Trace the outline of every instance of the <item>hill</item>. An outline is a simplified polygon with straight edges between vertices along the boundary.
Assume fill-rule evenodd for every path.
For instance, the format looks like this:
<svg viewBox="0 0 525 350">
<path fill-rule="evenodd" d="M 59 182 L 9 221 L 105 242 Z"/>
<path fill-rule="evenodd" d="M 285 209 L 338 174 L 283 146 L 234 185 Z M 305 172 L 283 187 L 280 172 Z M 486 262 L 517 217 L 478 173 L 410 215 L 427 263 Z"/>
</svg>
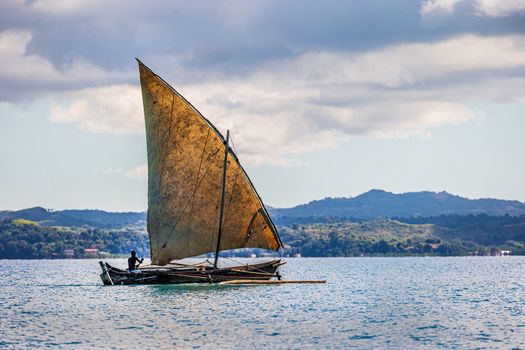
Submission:
<svg viewBox="0 0 525 350">
<path fill-rule="evenodd" d="M 113 229 L 54 227 L 44 227 L 35 222 L 26 219 L 0 220 L 0 259 L 37 259 L 73 257 L 78 258 L 97 257 L 86 252 L 86 248 L 93 248 L 108 255 L 117 254 L 128 254 L 133 248 L 141 256 L 149 254 L 149 242 L 146 232 L 142 229 L 127 228 Z"/>
<path fill-rule="evenodd" d="M 146 212 L 108 212 L 100 210 L 70 210 L 56 211 L 47 209 L 40 207 L 35 207 L 16 211 L 0 211 L 0 220 L 13 219 L 27 219 L 38 223 L 42 226 L 55 226 L 78 227 L 86 226 L 102 228 L 119 227 L 144 223 L 146 219 Z"/>
<path fill-rule="evenodd" d="M 268 211 L 277 224 L 332 221 L 336 219 L 354 218 L 358 219 L 432 217 L 443 215 L 472 215 L 485 214 L 491 216 L 502 216 L 506 215 L 515 216 L 525 215 L 525 204 L 518 201 L 491 199 L 481 199 L 473 200 L 443 192 L 436 193 L 428 191 L 396 194 L 380 190 L 372 190 L 353 198 L 328 198 L 317 200 L 290 208 L 275 208 L 268 206 Z M 14 211 L 0 211 L 0 220 L 13 219 L 25 219 L 37 222 L 42 226 L 56 226 L 79 227 L 85 226 L 101 228 L 121 227 L 127 225 L 144 225 L 146 218 L 146 212 L 108 212 L 100 210 L 68 210 L 56 211 L 38 207 Z"/>
<path fill-rule="evenodd" d="M 428 255 L 447 256 L 470 255 L 497 255 L 500 250 L 510 250 L 513 255 L 525 255 L 525 217 L 491 217 L 483 216 L 448 216 L 405 220 L 377 219 L 366 221 L 345 220 L 332 222 L 284 225 L 277 227 L 286 246 L 284 254 L 320 257 L 353 256 L 415 256 Z M 0 220 L 0 259 L 28 259 L 73 257 L 78 258 L 89 258 L 119 254 L 128 254 L 133 248 L 140 256 L 147 256 L 149 252 L 149 242 L 144 228 L 132 228 L 106 229 L 79 227 L 44 227 L 35 222 L 26 219 Z M 234 254 L 238 256 L 248 255 L 255 250 L 237 250 Z M 97 253 L 88 253 L 96 247 Z"/>
<path fill-rule="evenodd" d="M 447 256 L 470 255 L 497 255 L 500 250 L 510 250 L 513 255 L 525 255 L 525 216 L 519 217 L 504 216 L 500 217 L 492 217 L 484 215 L 477 216 L 450 216 L 423 218 L 402 221 L 387 219 L 377 219 L 366 221 L 340 221 L 320 223 L 296 224 L 280 226 L 280 231 L 283 241 L 288 245 L 287 254 L 300 254 L 304 256 L 354 256 L 395 255 L 432 255 Z"/>
<path fill-rule="evenodd" d="M 305 218 L 349 218 L 370 219 L 382 217 L 428 217 L 444 215 L 471 215 L 484 214 L 492 216 L 502 216 L 506 215 L 515 216 L 525 215 L 525 204 L 518 201 L 491 199 L 478 199 L 474 200 L 443 192 L 431 192 L 427 191 L 396 194 L 380 190 L 372 190 L 353 198 L 328 198 L 317 200 L 290 208 L 281 209 L 271 208 L 270 213 L 277 222 L 282 222 L 288 219 Z"/>
<path fill-rule="evenodd" d="M 490 199 L 473 200 L 443 192 L 422 192 L 395 194 L 379 190 L 372 190 L 354 198 L 328 198 L 285 209 L 267 207 L 277 226 L 283 241 L 288 246 L 284 254 L 300 254 L 304 256 L 417 255 L 492 255 L 501 250 L 510 250 L 513 255 L 525 254 L 525 204 L 517 201 Z M 65 257 L 67 252 L 74 252 L 74 257 L 90 257 L 85 250 L 93 247 L 110 254 L 123 254 L 134 248 L 144 254 L 148 252 L 148 240 L 145 228 L 146 212 L 131 212 L 115 213 L 98 210 L 69 210 L 57 211 L 36 207 L 17 211 L 0 211 L 0 258 L 52 258 Z"/>
</svg>

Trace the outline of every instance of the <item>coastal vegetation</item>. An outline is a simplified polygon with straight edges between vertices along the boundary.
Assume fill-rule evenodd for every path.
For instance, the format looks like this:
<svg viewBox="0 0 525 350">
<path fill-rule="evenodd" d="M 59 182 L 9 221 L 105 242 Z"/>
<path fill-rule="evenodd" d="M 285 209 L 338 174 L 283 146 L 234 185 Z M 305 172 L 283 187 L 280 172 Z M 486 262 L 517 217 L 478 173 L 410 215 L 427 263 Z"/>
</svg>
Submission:
<svg viewBox="0 0 525 350">
<path fill-rule="evenodd" d="M 317 223 L 292 224 L 281 226 L 280 231 L 283 240 L 289 247 L 289 254 L 300 254 L 304 256 L 402 256 L 425 255 L 448 256 L 483 255 L 498 255 L 502 251 L 509 250 L 514 255 L 525 255 L 525 217 L 492 217 L 481 215 L 479 216 L 460 216 L 431 218 L 403 219 L 407 222 L 389 219 L 377 219 L 365 221 L 328 221 Z"/>
<path fill-rule="evenodd" d="M 352 198 L 328 198 L 286 209 L 268 208 L 286 246 L 285 255 L 320 256 L 401 256 L 424 255 L 451 256 L 474 255 L 496 255 L 503 251 L 510 251 L 512 255 L 525 255 L 525 203 L 492 199 L 471 200 L 443 192 L 420 192 L 395 194 L 379 190 L 373 190 Z M 67 210 L 57 211 L 36 207 L 15 211 L 0 211 L 0 259 L 65 258 L 84 258 L 128 254 L 132 248 L 141 256 L 149 256 L 149 242 L 146 230 L 146 212 L 111 213 L 100 210 Z M 263 251 L 246 249 L 232 252 L 236 256 L 264 253 Z"/>
<path fill-rule="evenodd" d="M 111 256 L 121 254 L 128 254 L 134 248 L 140 256 L 149 255 L 149 242 L 144 227 L 139 228 L 127 227 L 116 229 L 104 229 L 84 227 L 45 227 L 36 222 L 26 219 L 0 220 L 0 259 L 34 259 L 57 258 L 89 258 L 101 256 Z"/>
<path fill-rule="evenodd" d="M 425 217 L 365 220 L 322 218 L 299 218 L 293 223 L 277 220 L 279 232 L 286 246 L 285 255 L 293 255 L 329 257 L 350 256 L 419 256 L 423 255 L 440 256 L 496 255 L 505 250 L 510 250 L 512 255 L 525 255 L 525 216 L 451 215 L 444 215 L 435 217 Z M 88 258 L 128 254 L 133 248 L 141 256 L 149 256 L 149 241 L 143 221 L 116 228 L 103 228 L 84 226 L 43 226 L 35 221 L 19 218 L 0 220 L 0 259 L 77 258 Z M 243 251 L 236 251 L 235 255 L 242 256 Z M 245 255 L 253 252 L 245 250 Z"/>
</svg>

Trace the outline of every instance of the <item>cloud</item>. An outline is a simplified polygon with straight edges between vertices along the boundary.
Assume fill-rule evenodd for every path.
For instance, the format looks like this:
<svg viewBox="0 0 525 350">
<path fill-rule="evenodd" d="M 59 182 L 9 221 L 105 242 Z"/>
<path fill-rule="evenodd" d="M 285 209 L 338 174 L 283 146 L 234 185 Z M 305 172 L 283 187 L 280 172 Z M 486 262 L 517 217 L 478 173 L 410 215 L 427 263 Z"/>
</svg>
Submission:
<svg viewBox="0 0 525 350">
<path fill-rule="evenodd" d="M 48 94 L 52 91 L 67 91 L 75 87 L 95 85 L 112 81 L 121 81 L 130 76 L 123 73 L 104 70 L 95 66 L 81 58 L 72 59 L 70 63 L 61 69 L 54 66 L 50 61 L 39 55 L 28 53 L 28 47 L 34 37 L 30 31 L 1 31 L 0 36 L 0 56 L 2 60 L 2 68 L 0 72 L 0 101 L 9 101 L 20 98 L 27 99 Z"/>
<path fill-rule="evenodd" d="M 233 7 L 227 2 L 208 4 L 181 2 L 161 2 L 156 6 L 148 6 L 139 1 L 125 2 L 85 1 L 11 0 L 0 4 L 0 56 L 4 65 L 0 75 L 0 101 L 25 101 L 43 97 L 54 101 L 49 115 L 50 121 L 73 123 L 87 131 L 115 134 L 144 134 L 144 126 L 136 66 L 131 58 L 138 53 L 160 74 L 175 86 L 222 130 L 231 129 L 243 162 L 284 166 L 300 164 L 298 155 L 331 147 L 360 134 L 381 137 L 427 137 L 433 128 L 464 122 L 476 117 L 468 106 L 479 101 L 522 101 L 525 41 L 522 26 L 507 25 L 508 18 L 498 20 L 493 18 L 519 13 L 523 1 L 453 0 L 435 0 L 403 3 L 387 2 L 380 6 L 371 6 L 369 1 L 332 2 L 328 5 L 293 1 L 279 4 L 279 11 L 269 2 L 252 2 Z M 466 5 L 476 16 L 457 25 L 423 26 L 421 16 L 462 11 Z M 196 31 L 192 21 L 197 14 L 202 24 Z"/>
<path fill-rule="evenodd" d="M 337 146 L 341 142 L 358 135 L 397 138 L 420 136 L 428 137 L 432 128 L 464 122 L 476 117 L 467 105 L 480 100 L 487 101 L 505 100 L 518 103 L 523 97 L 524 79 L 516 78 L 513 71 L 525 68 L 525 38 L 521 36 L 489 37 L 467 35 L 430 44 L 419 43 L 398 45 L 359 54 L 331 52 L 308 53 L 289 59 L 270 61 L 246 77 L 212 78 L 190 84 L 183 84 L 178 89 L 208 118 L 222 130 L 231 129 L 242 161 L 253 165 L 268 164 L 286 166 L 298 164 L 297 155 Z M 55 122 L 76 122 L 84 129 L 99 132 L 118 134 L 138 134 L 144 132 L 140 92 L 137 86 L 118 85 L 106 87 L 84 89 L 70 94 L 69 103 L 53 106 L 50 119 Z M 458 76 L 463 76 L 461 84 L 456 80 Z"/>
<path fill-rule="evenodd" d="M 110 133 L 119 135 L 124 134 L 137 134 L 143 132 L 144 128 L 143 111 L 141 102 L 142 97 L 138 87 L 129 85 L 115 85 L 109 86 L 83 89 L 67 94 L 68 98 L 68 102 L 53 105 L 49 117 L 52 122 L 73 123 L 78 123 L 81 129 L 102 133 Z"/>
<path fill-rule="evenodd" d="M 89 8 L 90 3 L 93 3 L 93 1 L 87 0 L 37 0 L 29 5 L 31 9 L 38 11 L 49 13 L 63 14 L 67 14 L 80 11 L 85 10 Z"/>
<path fill-rule="evenodd" d="M 503 17 L 508 16 L 514 13 L 525 13 L 525 0 L 507 0 L 503 1 L 499 0 L 476 0 L 476 8 L 478 12 L 484 15 L 491 17 Z"/>
<path fill-rule="evenodd" d="M 126 172 L 125 175 L 126 177 L 141 180 L 147 179 L 148 175 L 148 169 L 147 164 L 142 164 Z"/>
<path fill-rule="evenodd" d="M 455 5 L 460 2 L 464 0 L 428 0 L 422 4 L 420 12 L 423 15 L 427 15 L 434 12 L 439 12 L 452 13 Z"/>
<path fill-rule="evenodd" d="M 474 9 L 476 15 L 480 16 L 495 17 L 506 17 L 516 13 L 525 13 L 525 0 L 507 0 L 503 1 L 499 0 L 427 0 L 426 2 L 422 3 L 420 11 L 421 15 L 428 15 L 434 13 L 444 13 L 449 14 L 453 13 L 457 5 L 461 3 L 469 6 Z"/>
<path fill-rule="evenodd" d="M 517 102 L 524 85 L 523 79 L 514 80 L 511 85 L 507 71 L 525 67 L 525 46 L 523 37 L 483 37 L 468 35 L 431 44 L 405 44 L 356 55 L 332 52 L 309 53 L 293 59 L 270 62 L 244 80 L 224 80 L 183 87 L 182 92 L 224 131 L 227 127 L 235 131 L 242 159 L 254 164 L 290 165 L 296 155 L 328 147 L 336 147 L 338 143 L 357 135 L 369 135 L 400 138 L 418 136 L 427 137 L 432 128 L 465 122 L 475 117 L 466 104 L 480 100 L 506 99 Z M 470 78 L 460 85 L 456 79 L 459 74 Z"/>
<path fill-rule="evenodd" d="M 26 53 L 43 58 L 59 71 L 66 71 L 75 61 L 82 60 L 105 72 L 117 72 L 111 79 L 113 84 L 124 83 L 137 83 L 133 76 L 124 77 L 122 73 L 134 72 L 134 55 L 157 66 L 169 59 L 175 60 L 179 69 L 172 74 L 180 82 L 196 81 L 195 68 L 219 75 L 234 76 L 248 75 L 264 62 L 294 57 L 301 54 L 333 51 L 353 53 L 412 42 L 432 42 L 463 34 L 502 35 L 524 33 L 522 22 L 514 18 L 496 21 L 491 17 L 474 15 L 476 10 L 472 8 L 466 17 L 453 18 L 445 23 L 421 18 L 421 8 L 446 8 L 453 0 L 423 2 L 419 0 L 372 2 L 365 0 L 345 1 L 327 0 L 322 3 L 313 1 L 291 0 L 285 2 L 276 0 L 242 2 L 218 1 L 212 2 L 157 0 L 154 5 L 138 0 L 93 1 L 52 0 L 0 0 L 0 30 L 26 30 L 33 34 Z M 38 85 L 32 86 L 29 80 L 11 84 L 10 95 L 24 96 L 28 90 L 38 92 Z M 449 7 L 460 12 L 465 6 L 466 0 Z M 110 84 L 108 79 L 97 84 Z M 42 88 L 48 91 L 49 87 L 43 84 Z M 514 2 L 510 0 L 499 6 Z M 78 83 L 77 88 L 86 87 Z M 84 77 L 94 76 L 87 73 Z"/>
<path fill-rule="evenodd" d="M 485 37 L 470 35 L 466 35 L 434 43 L 419 43 L 398 45 L 362 54 L 343 54 L 331 52 L 314 53 L 303 55 L 298 59 L 294 59 L 282 64 L 272 64 L 280 67 L 281 72 L 279 76 L 288 79 L 298 75 L 321 84 L 377 84 L 387 87 L 396 87 L 423 82 L 459 72 L 506 69 L 517 67 L 525 65 L 525 37 L 521 36 L 493 37 Z"/>
</svg>

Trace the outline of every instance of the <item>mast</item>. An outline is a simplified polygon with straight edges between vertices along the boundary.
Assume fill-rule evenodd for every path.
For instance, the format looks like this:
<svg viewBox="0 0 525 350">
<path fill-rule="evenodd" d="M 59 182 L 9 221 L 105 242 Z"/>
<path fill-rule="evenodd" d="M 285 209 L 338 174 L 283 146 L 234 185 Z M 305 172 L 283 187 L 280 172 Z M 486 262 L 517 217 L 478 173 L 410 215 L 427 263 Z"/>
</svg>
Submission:
<svg viewBox="0 0 525 350">
<path fill-rule="evenodd" d="M 225 154 L 223 168 L 222 194 L 221 195 L 221 204 L 219 220 L 218 235 L 217 240 L 217 244 L 214 263 L 214 268 L 217 268 L 217 264 L 219 255 L 220 245 L 222 230 L 222 226 L 224 210 L 225 198 L 226 181 L 227 169 L 227 161 L 229 150 L 229 130 L 227 130 L 227 133 L 225 145 Z"/>
</svg>

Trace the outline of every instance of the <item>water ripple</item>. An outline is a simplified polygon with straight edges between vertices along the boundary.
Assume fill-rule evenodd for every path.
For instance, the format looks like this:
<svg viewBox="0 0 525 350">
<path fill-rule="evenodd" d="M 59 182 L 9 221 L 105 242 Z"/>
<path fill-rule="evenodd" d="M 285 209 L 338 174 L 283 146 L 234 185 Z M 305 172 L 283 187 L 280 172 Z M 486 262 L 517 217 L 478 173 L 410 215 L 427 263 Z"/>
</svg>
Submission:
<svg viewBox="0 0 525 350">
<path fill-rule="evenodd" d="M 148 349 L 191 348 L 206 349 L 253 348 L 292 349 L 447 348 L 508 348 L 525 349 L 525 257 L 503 258 L 364 258 L 290 259 L 281 272 L 289 279 L 329 279 L 326 285 L 240 286 L 224 285 L 119 286 L 107 287 L 101 285 L 97 262 L 92 260 L 0 261 L 0 348 L 5 349 L 45 348 L 74 349 Z M 113 260 L 114 265 L 125 266 L 125 260 Z"/>
</svg>

